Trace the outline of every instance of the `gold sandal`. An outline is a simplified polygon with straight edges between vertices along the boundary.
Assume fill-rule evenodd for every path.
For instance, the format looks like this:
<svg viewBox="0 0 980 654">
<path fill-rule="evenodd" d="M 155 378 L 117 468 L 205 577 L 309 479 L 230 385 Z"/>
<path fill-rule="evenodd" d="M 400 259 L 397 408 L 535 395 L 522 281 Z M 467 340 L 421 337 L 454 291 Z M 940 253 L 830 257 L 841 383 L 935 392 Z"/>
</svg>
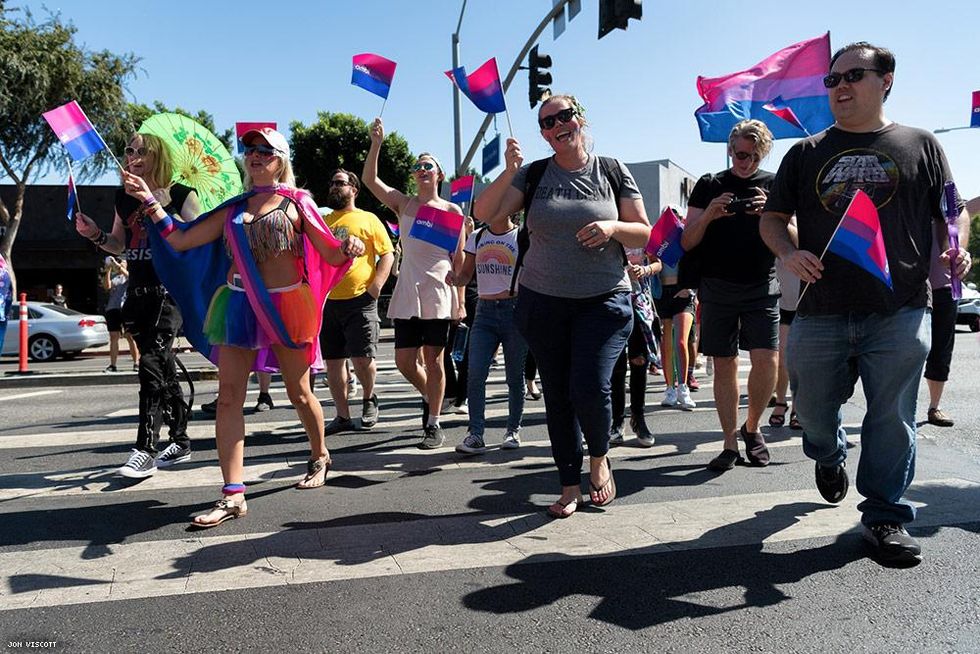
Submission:
<svg viewBox="0 0 980 654">
<path fill-rule="evenodd" d="M 244 497 L 238 502 L 226 497 L 215 503 L 214 507 L 207 513 L 195 517 L 191 524 L 196 527 L 201 528 L 212 528 L 222 523 L 227 520 L 246 516 L 247 512 L 247 505 Z M 201 521 L 201 519 L 216 513 L 219 514 L 216 520 L 207 522 Z"/>
<path fill-rule="evenodd" d="M 307 461 L 307 473 L 303 480 L 297 483 L 296 488 L 303 490 L 318 488 L 325 485 L 327 472 L 329 471 L 332 463 L 331 459 L 325 456 L 321 458 Z M 318 483 L 309 483 L 315 481 L 319 477 Z M 322 477 L 319 475 L 322 471 Z"/>
</svg>

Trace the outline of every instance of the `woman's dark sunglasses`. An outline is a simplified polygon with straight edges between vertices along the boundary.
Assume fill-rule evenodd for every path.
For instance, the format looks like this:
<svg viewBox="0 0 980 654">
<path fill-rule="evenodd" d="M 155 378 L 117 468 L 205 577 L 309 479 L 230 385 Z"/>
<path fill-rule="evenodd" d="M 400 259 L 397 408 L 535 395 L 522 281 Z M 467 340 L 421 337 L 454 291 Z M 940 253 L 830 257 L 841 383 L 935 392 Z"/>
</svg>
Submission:
<svg viewBox="0 0 980 654">
<path fill-rule="evenodd" d="M 435 169 L 435 164 L 427 161 L 422 162 L 418 162 L 414 164 L 411 169 L 414 173 L 422 170 L 431 171 Z"/>
<path fill-rule="evenodd" d="M 551 115 L 545 116 L 539 119 L 539 125 L 541 129 L 548 130 L 552 129 L 555 125 L 556 121 L 563 124 L 568 122 L 577 115 L 577 113 L 574 108 L 566 108 Z"/>
<path fill-rule="evenodd" d="M 257 153 L 263 156 L 272 156 L 278 154 L 278 150 L 270 146 L 264 145 L 247 145 L 244 149 L 245 156 L 248 156 Z"/>
<path fill-rule="evenodd" d="M 145 156 L 148 150 L 144 147 L 135 148 L 131 146 L 126 146 L 123 153 L 127 156 Z"/>
<path fill-rule="evenodd" d="M 826 88 L 834 88 L 838 86 L 842 79 L 849 83 L 856 83 L 863 79 L 865 72 L 875 72 L 883 75 L 883 70 L 859 67 L 850 69 L 842 73 L 832 72 L 823 78 L 823 83 Z"/>
</svg>

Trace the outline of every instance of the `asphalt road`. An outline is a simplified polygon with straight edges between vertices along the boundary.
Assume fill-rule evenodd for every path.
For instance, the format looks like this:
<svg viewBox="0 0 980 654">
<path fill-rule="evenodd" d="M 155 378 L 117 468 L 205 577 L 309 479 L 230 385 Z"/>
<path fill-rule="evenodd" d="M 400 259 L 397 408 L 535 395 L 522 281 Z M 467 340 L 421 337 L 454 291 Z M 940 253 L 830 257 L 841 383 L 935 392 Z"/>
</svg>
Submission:
<svg viewBox="0 0 980 654">
<path fill-rule="evenodd" d="M 334 467 L 323 490 L 295 491 L 308 452 L 304 435 L 279 383 L 272 386 L 277 409 L 245 417 L 249 515 L 208 531 L 188 530 L 188 519 L 217 499 L 220 483 L 211 420 L 198 412 L 192 425 L 194 458 L 135 484 L 111 474 L 126 459 L 135 429 L 136 388 L 131 375 L 100 376 L 102 357 L 65 363 L 65 373 L 88 383 L 12 388 L 0 381 L 0 646 L 27 650 L 32 642 L 54 642 L 53 650 L 76 652 L 256 651 L 597 651 L 730 652 L 865 651 L 980 652 L 980 564 L 976 556 L 980 518 L 980 420 L 976 391 L 980 370 L 980 340 L 965 331 L 958 333 L 953 373 L 943 405 L 958 423 L 953 429 L 921 426 L 916 481 L 908 495 L 920 508 L 911 532 L 923 543 L 925 563 L 904 571 L 880 566 L 869 558 L 858 531 L 855 488 L 839 507 L 824 503 L 812 484 L 813 466 L 802 454 L 797 431 L 769 430 L 774 463 L 766 469 L 742 467 L 718 476 L 703 467 L 719 447 L 709 381 L 697 395 L 698 411 L 661 410 L 662 379 L 652 377 L 648 403 L 657 445 L 647 451 L 630 442 L 612 451 L 619 498 L 605 510 L 586 506 L 570 520 L 550 521 L 542 513 L 559 489 L 544 428 L 543 402 L 528 402 L 521 449 L 463 458 L 451 448 L 465 433 L 465 415 L 447 418 L 448 447 L 427 453 L 413 447 L 421 436 L 416 397 L 390 366 L 390 343 L 382 348 L 381 421 L 374 430 L 330 437 Z M 488 444 L 503 437 L 506 400 L 501 367 L 491 371 Z M 860 388 L 844 411 L 852 442 L 848 470 L 856 471 L 863 404 Z M 212 399 L 215 381 L 197 382 L 198 401 Z M 325 389 L 318 389 L 329 419 L 333 409 Z M 924 420 L 926 396 L 922 387 L 919 412 Z"/>
</svg>

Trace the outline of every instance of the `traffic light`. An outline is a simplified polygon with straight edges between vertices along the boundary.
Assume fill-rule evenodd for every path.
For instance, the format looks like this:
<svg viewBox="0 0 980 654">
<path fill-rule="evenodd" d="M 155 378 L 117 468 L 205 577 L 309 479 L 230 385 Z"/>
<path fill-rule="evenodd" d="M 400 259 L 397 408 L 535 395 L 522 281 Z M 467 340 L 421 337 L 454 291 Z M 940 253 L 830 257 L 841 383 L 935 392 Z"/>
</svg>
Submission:
<svg viewBox="0 0 980 654">
<path fill-rule="evenodd" d="M 551 95 L 551 89 L 547 87 L 552 83 L 552 76 L 546 69 L 550 68 L 552 64 L 551 56 L 538 54 L 538 47 L 536 44 L 531 50 L 529 54 L 528 64 L 529 74 L 529 102 L 532 109 L 543 99 Z"/>
<path fill-rule="evenodd" d="M 599 11 L 599 21 L 598 38 L 600 39 L 614 29 L 627 29 L 628 20 L 632 18 L 638 20 L 642 19 L 642 0 L 600 0 Z"/>
</svg>

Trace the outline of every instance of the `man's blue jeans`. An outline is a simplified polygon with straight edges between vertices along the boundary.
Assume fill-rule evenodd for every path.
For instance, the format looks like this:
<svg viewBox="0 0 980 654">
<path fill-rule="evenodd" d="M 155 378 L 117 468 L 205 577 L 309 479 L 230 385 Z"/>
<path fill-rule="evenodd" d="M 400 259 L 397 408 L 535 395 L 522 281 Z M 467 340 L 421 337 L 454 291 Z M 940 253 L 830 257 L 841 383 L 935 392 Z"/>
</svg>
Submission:
<svg viewBox="0 0 980 654">
<path fill-rule="evenodd" d="M 515 313 L 516 324 L 528 343 L 537 363 L 543 386 L 548 432 L 562 487 L 579 484 L 583 459 L 582 438 L 584 433 L 590 456 L 601 457 L 608 452 L 612 418 L 611 395 L 611 375 L 614 364 L 626 345 L 633 323 L 633 311 L 628 292 L 624 291 L 591 298 L 573 299 L 540 294 L 521 286 Z"/>
<path fill-rule="evenodd" d="M 798 314 L 793 321 L 787 345 L 787 362 L 794 398 L 794 407 L 803 426 L 804 453 L 822 466 L 833 466 L 843 462 L 847 454 L 841 407 L 852 396 L 857 378 L 861 379 L 867 405 L 861 431 L 861 454 L 856 481 L 857 490 L 865 499 L 858 507 L 866 526 L 911 522 L 915 516 L 915 509 L 901 498 L 914 478 L 916 446 L 915 414 L 918 388 L 931 341 L 930 324 L 926 309 L 905 308 L 892 315 L 868 314 L 805 316 Z"/>
<path fill-rule="evenodd" d="M 468 403 L 469 411 L 469 432 L 482 438 L 485 430 L 486 382 L 494 353 L 498 346 L 502 346 L 505 359 L 505 371 L 508 390 L 508 412 L 507 431 L 516 431 L 520 429 L 524 405 L 524 365 L 528 347 L 514 324 L 514 309 L 516 298 L 496 300 L 478 300 L 476 314 L 469 337 Z"/>
</svg>

